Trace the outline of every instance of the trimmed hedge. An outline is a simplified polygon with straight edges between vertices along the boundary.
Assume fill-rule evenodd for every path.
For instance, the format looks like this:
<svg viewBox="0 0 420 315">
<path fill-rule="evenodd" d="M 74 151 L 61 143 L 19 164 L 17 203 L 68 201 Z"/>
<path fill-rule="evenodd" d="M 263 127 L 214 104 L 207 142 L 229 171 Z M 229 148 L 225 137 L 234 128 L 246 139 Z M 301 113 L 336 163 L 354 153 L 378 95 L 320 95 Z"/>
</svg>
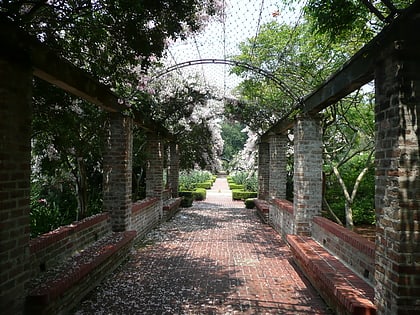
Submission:
<svg viewBox="0 0 420 315">
<path fill-rule="evenodd" d="M 256 199 L 253 198 L 247 198 L 249 199 L 245 199 L 245 206 L 247 209 L 251 209 L 255 208 L 255 204 L 254 200 Z"/>
<path fill-rule="evenodd" d="M 206 189 L 202 188 L 197 188 L 193 193 L 193 199 L 198 201 L 205 200 L 206 198 Z"/>
<path fill-rule="evenodd" d="M 232 190 L 242 190 L 244 189 L 244 185 L 238 184 L 236 184 L 232 183 L 234 184 L 229 184 L 229 188 Z"/>
<path fill-rule="evenodd" d="M 213 182 L 211 181 L 205 181 L 207 182 L 198 183 L 196 184 L 196 188 L 211 189 Z"/>
<path fill-rule="evenodd" d="M 249 198 L 257 198 L 257 192 L 252 192 L 240 190 L 232 190 L 232 196 L 233 200 L 245 200 Z"/>
<path fill-rule="evenodd" d="M 194 199 L 193 193 L 195 192 L 191 191 L 179 191 L 179 196 L 182 197 L 181 203 L 180 206 L 185 208 L 190 207 L 191 207 Z"/>
</svg>

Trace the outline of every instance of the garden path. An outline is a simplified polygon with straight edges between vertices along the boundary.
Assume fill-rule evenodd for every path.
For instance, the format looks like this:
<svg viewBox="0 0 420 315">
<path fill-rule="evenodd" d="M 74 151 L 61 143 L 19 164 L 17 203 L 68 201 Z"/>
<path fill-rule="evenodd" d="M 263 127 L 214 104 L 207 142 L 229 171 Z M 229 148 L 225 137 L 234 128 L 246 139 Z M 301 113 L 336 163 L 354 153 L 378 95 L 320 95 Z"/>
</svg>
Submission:
<svg viewBox="0 0 420 315">
<path fill-rule="evenodd" d="M 183 209 L 170 221 L 163 224 L 148 234 L 144 242 L 133 250 L 130 260 L 115 272 L 84 301 L 80 304 L 74 314 L 86 314 L 331 314 L 324 302 L 292 262 L 291 252 L 286 244 L 272 228 L 260 221 L 254 210 L 244 208 L 243 202 L 233 201 L 225 178 L 218 178 L 212 188 L 207 193 L 207 200 L 200 202 L 195 202 L 192 208 Z"/>
</svg>

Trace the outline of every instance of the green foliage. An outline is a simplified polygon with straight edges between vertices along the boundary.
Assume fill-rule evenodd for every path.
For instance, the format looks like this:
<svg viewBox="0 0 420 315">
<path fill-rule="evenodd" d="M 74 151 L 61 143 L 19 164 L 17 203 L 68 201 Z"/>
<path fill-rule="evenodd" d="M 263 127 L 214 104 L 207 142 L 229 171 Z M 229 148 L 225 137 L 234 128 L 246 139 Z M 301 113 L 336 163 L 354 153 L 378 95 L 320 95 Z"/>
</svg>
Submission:
<svg viewBox="0 0 420 315">
<path fill-rule="evenodd" d="M 181 203 L 181 207 L 188 208 L 186 207 L 191 207 L 193 203 L 194 199 L 194 191 L 179 191 L 179 196 L 182 197 Z"/>
<path fill-rule="evenodd" d="M 235 200 L 245 200 L 251 198 L 257 198 L 257 192 L 246 191 L 240 190 L 232 190 L 232 199 Z"/>
<path fill-rule="evenodd" d="M 251 209 L 255 208 L 255 202 L 254 200 L 256 199 L 252 198 L 247 198 L 249 199 L 245 199 L 245 206 L 247 209 Z"/>
<path fill-rule="evenodd" d="M 210 188 L 211 187 L 211 183 L 213 179 L 213 177 L 211 173 L 207 171 L 191 170 L 184 170 L 180 172 L 179 179 L 179 183 L 180 191 L 189 190 L 191 191 L 196 189 L 197 188 L 199 183 L 202 183 L 209 182 L 209 184 L 202 184 L 207 186 L 206 187 L 210 184 Z"/>
<path fill-rule="evenodd" d="M 239 184 L 231 183 L 230 182 L 229 187 L 232 190 L 242 190 L 244 189 L 244 185 L 243 184 Z"/>
<path fill-rule="evenodd" d="M 31 223 L 31 237 L 35 237 L 55 229 L 63 225 L 69 224 L 77 219 L 77 201 L 72 191 L 72 187 L 67 184 L 61 184 L 56 187 L 44 186 L 38 182 L 34 182 L 31 187 L 31 193 L 30 204 L 31 208 L 30 215 Z"/>
<path fill-rule="evenodd" d="M 197 201 L 201 201 L 206 199 L 206 189 L 202 188 L 197 188 L 193 193 L 193 199 Z"/>
<path fill-rule="evenodd" d="M 241 187 L 247 191 L 258 191 L 258 180 L 256 175 L 255 174 L 251 174 L 248 172 L 242 171 L 238 171 L 230 175 L 230 179 L 232 180 L 234 184 L 239 185 L 243 185 L 238 187 Z M 235 188 L 230 188 L 233 189 Z"/>
<path fill-rule="evenodd" d="M 198 190 L 200 188 L 205 189 L 211 189 L 213 182 L 214 181 L 207 181 L 205 182 L 197 183 L 196 186 Z"/>
<path fill-rule="evenodd" d="M 247 139 L 247 134 L 241 131 L 246 127 L 242 124 L 237 122 L 224 122 L 222 125 L 222 137 L 224 141 L 224 145 L 223 149 L 222 158 L 227 161 L 230 161 L 237 154 L 242 150 Z"/>
<path fill-rule="evenodd" d="M 369 224 L 375 224 L 375 209 L 374 204 L 375 188 L 374 168 L 371 168 L 365 176 L 359 187 L 356 198 L 352 206 L 353 212 L 354 225 Z M 343 223 L 345 220 L 345 200 L 343 197 L 342 189 L 339 184 L 336 177 L 332 176 L 328 176 L 326 184 L 326 198 L 330 206 Z M 346 185 L 350 186 L 354 183 L 362 168 L 365 166 L 367 154 L 362 155 L 357 155 L 340 168 L 340 172 Z"/>
</svg>

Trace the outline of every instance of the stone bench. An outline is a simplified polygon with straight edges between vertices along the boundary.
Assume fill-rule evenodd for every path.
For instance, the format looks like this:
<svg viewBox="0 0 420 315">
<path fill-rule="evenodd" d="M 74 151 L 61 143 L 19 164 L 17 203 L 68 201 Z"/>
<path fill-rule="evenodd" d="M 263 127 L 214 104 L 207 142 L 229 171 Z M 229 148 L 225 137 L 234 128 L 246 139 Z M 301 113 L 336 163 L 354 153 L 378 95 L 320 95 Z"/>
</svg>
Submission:
<svg viewBox="0 0 420 315">
<path fill-rule="evenodd" d="M 163 208 L 163 212 L 164 220 L 169 220 L 178 210 L 181 204 L 182 198 L 183 197 L 180 197 L 176 198 L 172 198 L 165 201 L 164 200 Z"/>
<path fill-rule="evenodd" d="M 376 308 L 373 303 L 374 295 L 374 291 L 373 287 L 351 270 L 314 240 L 310 237 L 293 235 L 287 235 L 287 241 L 290 246 L 296 262 L 303 272 L 323 298 L 336 314 L 360 314 L 371 315 L 376 314 Z"/>
<path fill-rule="evenodd" d="M 254 202 L 255 206 L 257 210 L 257 213 L 260 217 L 264 223 L 268 223 L 269 219 L 269 204 L 267 201 L 260 199 L 255 199 Z"/>
<path fill-rule="evenodd" d="M 130 250 L 136 235 L 136 231 L 125 231 L 127 232 L 111 233 L 97 241 L 84 250 L 72 256 L 59 265 L 45 272 L 31 282 L 28 287 L 28 294 L 26 298 L 25 309 L 25 314 L 59 314 L 66 313 L 74 307 L 95 287 L 103 280 L 106 275 L 110 273 L 120 265 L 126 258 Z"/>
</svg>

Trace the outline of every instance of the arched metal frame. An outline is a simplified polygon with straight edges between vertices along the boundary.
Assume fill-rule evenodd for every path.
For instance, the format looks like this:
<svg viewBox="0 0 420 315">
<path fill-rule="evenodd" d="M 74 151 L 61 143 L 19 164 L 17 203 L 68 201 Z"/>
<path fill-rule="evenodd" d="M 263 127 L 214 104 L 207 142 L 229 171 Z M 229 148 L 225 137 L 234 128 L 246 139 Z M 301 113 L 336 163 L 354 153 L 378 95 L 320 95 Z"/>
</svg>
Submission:
<svg viewBox="0 0 420 315">
<path fill-rule="evenodd" d="M 198 59 L 184 62 L 171 66 L 167 68 L 153 77 L 152 80 L 156 79 L 165 75 L 173 71 L 191 66 L 206 64 L 223 64 L 241 67 L 259 74 L 269 79 L 274 82 L 277 86 L 287 94 L 297 103 L 301 103 L 301 98 L 297 97 L 287 85 L 272 73 L 257 67 L 251 65 L 251 64 L 239 61 L 224 59 Z"/>
</svg>

